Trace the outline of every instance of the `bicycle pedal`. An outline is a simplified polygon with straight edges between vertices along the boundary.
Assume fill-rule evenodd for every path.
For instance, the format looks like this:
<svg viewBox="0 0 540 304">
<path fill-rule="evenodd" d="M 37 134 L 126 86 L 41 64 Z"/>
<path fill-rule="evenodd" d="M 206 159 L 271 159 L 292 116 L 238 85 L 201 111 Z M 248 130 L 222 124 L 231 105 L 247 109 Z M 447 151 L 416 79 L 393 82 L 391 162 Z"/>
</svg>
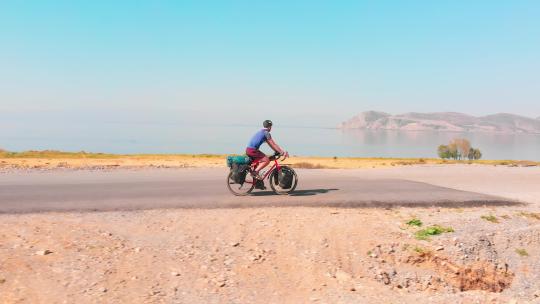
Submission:
<svg viewBox="0 0 540 304">
<path fill-rule="evenodd" d="M 258 180 L 256 183 L 255 188 L 256 186 L 256 189 L 262 190 L 266 190 L 266 188 L 263 181 L 262 180 Z"/>
</svg>

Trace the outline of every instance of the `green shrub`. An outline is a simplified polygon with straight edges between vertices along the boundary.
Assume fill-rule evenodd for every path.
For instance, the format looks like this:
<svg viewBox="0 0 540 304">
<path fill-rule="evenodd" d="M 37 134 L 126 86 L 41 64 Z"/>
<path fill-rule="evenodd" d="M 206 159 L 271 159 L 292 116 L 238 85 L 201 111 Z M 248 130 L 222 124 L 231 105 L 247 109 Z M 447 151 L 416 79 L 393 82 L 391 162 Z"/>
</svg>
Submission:
<svg viewBox="0 0 540 304">
<path fill-rule="evenodd" d="M 418 231 L 415 234 L 416 239 L 423 240 L 427 240 L 431 236 L 438 235 L 443 233 L 454 232 L 454 229 L 450 227 L 443 227 L 438 225 L 434 225 Z"/>
<path fill-rule="evenodd" d="M 423 225 L 422 221 L 419 219 L 414 218 L 414 219 L 409 220 L 406 224 L 410 226 L 415 226 L 419 227 Z"/>
<path fill-rule="evenodd" d="M 515 250 L 517 254 L 523 257 L 528 256 L 529 256 L 528 252 L 524 249 L 520 248 L 522 249 L 517 249 Z"/>
<path fill-rule="evenodd" d="M 484 215 L 482 216 L 481 217 L 481 218 L 487 221 L 494 223 L 499 223 L 499 222 L 498 218 L 493 215 Z"/>
</svg>

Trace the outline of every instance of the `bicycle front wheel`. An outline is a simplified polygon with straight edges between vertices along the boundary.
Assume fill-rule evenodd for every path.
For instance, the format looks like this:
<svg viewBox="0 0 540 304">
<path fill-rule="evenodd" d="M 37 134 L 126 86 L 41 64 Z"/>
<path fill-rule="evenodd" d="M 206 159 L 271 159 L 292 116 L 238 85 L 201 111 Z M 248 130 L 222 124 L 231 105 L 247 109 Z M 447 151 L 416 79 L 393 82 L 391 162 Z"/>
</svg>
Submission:
<svg viewBox="0 0 540 304">
<path fill-rule="evenodd" d="M 297 186 L 298 182 L 298 177 L 296 173 L 291 167 L 287 166 L 283 166 L 280 168 L 285 168 L 292 172 L 293 174 L 293 178 L 292 182 L 291 187 L 287 189 L 285 188 L 280 187 L 279 182 L 279 174 L 278 170 L 274 170 L 270 175 L 270 186 L 274 193 L 278 194 L 279 195 L 287 195 L 293 192 Z"/>
<path fill-rule="evenodd" d="M 249 172 L 246 176 L 244 183 L 240 184 L 236 183 L 235 182 L 232 177 L 232 170 L 227 176 L 227 186 L 230 192 L 235 195 L 238 196 L 244 196 L 250 194 L 253 190 L 255 186 L 255 181 Z"/>
</svg>

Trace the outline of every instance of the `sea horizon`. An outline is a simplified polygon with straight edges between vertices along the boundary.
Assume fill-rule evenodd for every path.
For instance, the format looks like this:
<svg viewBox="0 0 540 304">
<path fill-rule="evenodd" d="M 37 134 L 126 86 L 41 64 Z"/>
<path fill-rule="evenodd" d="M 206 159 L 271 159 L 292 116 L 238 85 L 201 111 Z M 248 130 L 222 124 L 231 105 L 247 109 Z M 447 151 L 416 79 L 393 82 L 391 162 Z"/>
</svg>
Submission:
<svg viewBox="0 0 540 304">
<path fill-rule="evenodd" d="M 72 124 L 63 128 L 48 127 L 28 131 L 25 135 L 14 135 L 0 134 L 0 148 L 15 152 L 34 150 L 52 150 L 70 152 L 78 152 L 122 154 L 242 154 L 249 139 L 260 127 L 247 124 L 215 124 L 203 123 L 197 124 L 136 122 L 138 123 L 114 123 L 110 122 L 90 127 L 84 124 Z M 336 127 L 296 125 L 283 125 L 272 129 L 272 134 L 277 143 L 289 151 L 291 155 L 330 157 L 437 158 L 437 147 L 455 138 L 467 138 L 472 146 L 482 151 L 483 159 L 496 160 L 540 160 L 540 134 L 516 133 L 459 132 L 341 129 Z M 272 152 L 264 145 L 262 150 L 267 153 Z"/>
</svg>

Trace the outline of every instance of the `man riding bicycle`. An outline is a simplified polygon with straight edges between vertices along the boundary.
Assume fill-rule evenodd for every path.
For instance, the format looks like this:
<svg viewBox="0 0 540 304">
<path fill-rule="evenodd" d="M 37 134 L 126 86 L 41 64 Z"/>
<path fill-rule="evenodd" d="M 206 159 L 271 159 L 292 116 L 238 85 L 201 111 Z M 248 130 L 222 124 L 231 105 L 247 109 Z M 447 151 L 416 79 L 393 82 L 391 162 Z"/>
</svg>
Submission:
<svg viewBox="0 0 540 304">
<path fill-rule="evenodd" d="M 285 157 L 288 157 L 288 152 L 284 151 L 280 146 L 275 143 L 270 134 L 272 127 L 273 123 L 269 120 L 265 120 L 263 123 L 263 129 L 254 134 L 247 146 L 246 150 L 246 154 L 255 161 L 259 161 L 258 165 L 254 172 L 254 177 L 262 181 L 262 177 L 260 174 L 261 170 L 267 166 L 270 162 L 269 157 L 259 150 L 260 146 L 266 141 L 272 149 L 277 153 L 281 154 Z"/>
</svg>

